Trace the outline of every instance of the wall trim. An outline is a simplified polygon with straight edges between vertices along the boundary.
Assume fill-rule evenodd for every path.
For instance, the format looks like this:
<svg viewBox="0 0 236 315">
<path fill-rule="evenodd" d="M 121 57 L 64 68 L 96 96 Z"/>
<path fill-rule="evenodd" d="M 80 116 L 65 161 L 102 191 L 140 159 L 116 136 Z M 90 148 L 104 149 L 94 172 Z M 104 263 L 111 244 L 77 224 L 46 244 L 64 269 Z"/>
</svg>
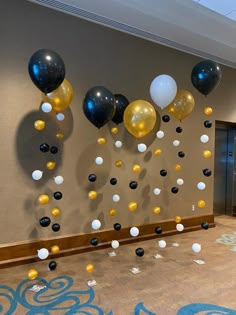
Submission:
<svg viewBox="0 0 236 315">
<path fill-rule="evenodd" d="M 129 232 L 130 227 L 123 228 L 119 231 L 113 230 L 98 231 L 86 234 L 64 236 L 55 238 L 41 239 L 33 241 L 28 241 L 5 245 L 0 247 L 0 268 L 4 268 L 18 265 L 40 261 L 40 260 L 37 256 L 37 251 L 41 248 L 47 248 L 50 252 L 50 248 L 54 245 L 58 245 L 61 251 L 57 254 L 50 254 L 48 259 L 54 259 L 60 257 L 84 253 L 85 252 L 108 248 L 111 246 L 111 240 L 118 240 L 121 245 L 138 242 L 158 238 L 162 238 L 167 236 L 199 230 L 201 229 L 201 222 L 208 222 L 210 228 L 215 226 L 213 214 L 205 214 L 207 215 L 202 215 L 183 218 L 181 222 L 185 228 L 183 232 L 178 232 L 176 229 L 176 222 L 173 220 L 167 220 L 149 224 L 138 226 L 140 233 L 138 237 L 132 237 Z M 96 246 L 91 246 L 90 241 L 94 237 L 99 238 L 99 244 Z M 163 232 L 159 235 L 155 233 L 155 227 L 161 226 Z"/>
</svg>

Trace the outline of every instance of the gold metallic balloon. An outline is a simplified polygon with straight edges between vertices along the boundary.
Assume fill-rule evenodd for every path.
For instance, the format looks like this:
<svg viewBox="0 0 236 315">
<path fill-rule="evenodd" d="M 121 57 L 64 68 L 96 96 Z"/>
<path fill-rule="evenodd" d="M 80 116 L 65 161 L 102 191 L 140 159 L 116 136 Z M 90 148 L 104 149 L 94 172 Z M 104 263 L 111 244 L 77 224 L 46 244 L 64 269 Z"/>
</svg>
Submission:
<svg viewBox="0 0 236 315">
<path fill-rule="evenodd" d="M 208 116 L 212 114 L 213 113 L 213 109 L 211 107 L 207 106 L 204 108 L 204 114 Z"/>
<path fill-rule="evenodd" d="M 95 267 L 91 264 L 87 264 L 86 269 L 86 271 L 90 273 L 91 272 L 93 272 L 94 268 Z"/>
<path fill-rule="evenodd" d="M 37 278 L 38 274 L 39 274 L 37 270 L 35 269 L 30 269 L 28 272 L 28 278 L 31 280 L 35 280 L 33 279 Z"/>
<path fill-rule="evenodd" d="M 111 129 L 111 133 L 115 135 L 118 133 L 118 128 L 117 127 L 114 127 Z"/>
<path fill-rule="evenodd" d="M 180 216 L 176 216 L 175 218 L 175 222 L 178 223 L 180 223 L 182 219 L 181 218 Z"/>
<path fill-rule="evenodd" d="M 46 163 L 46 168 L 49 170 L 53 170 L 55 168 L 56 164 L 54 161 L 50 161 Z"/>
<path fill-rule="evenodd" d="M 193 111 L 195 103 L 194 100 L 193 96 L 189 91 L 185 90 L 178 90 L 175 98 L 169 106 L 167 107 L 169 112 L 178 120 L 181 121 L 185 118 Z"/>
<path fill-rule="evenodd" d="M 98 138 L 98 141 L 97 139 L 98 144 L 106 144 L 106 139 L 104 138 Z"/>
<path fill-rule="evenodd" d="M 48 203 L 49 201 L 49 196 L 46 194 L 41 194 L 38 198 L 38 202 L 40 205 L 44 205 Z"/>
<path fill-rule="evenodd" d="M 180 171 L 181 169 L 181 165 L 177 164 L 174 166 L 174 168 L 176 171 Z"/>
<path fill-rule="evenodd" d="M 89 190 L 88 196 L 90 200 L 95 200 L 97 196 L 97 192 L 93 190 L 91 190 L 90 192 Z"/>
<path fill-rule="evenodd" d="M 132 168 L 133 172 L 135 173 L 139 173 L 141 170 L 141 166 L 138 164 L 134 164 Z"/>
<path fill-rule="evenodd" d="M 62 112 L 63 111 L 69 106 L 72 101 L 73 97 L 73 89 L 69 81 L 65 79 L 64 80 L 60 86 L 55 90 L 45 95 L 44 93 L 43 96 L 43 101 L 51 104 L 54 111 L 58 112 Z"/>
<path fill-rule="evenodd" d="M 206 158 L 210 158 L 212 156 L 212 152 L 209 150 L 204 150 L 203 153 L 203 157 Z"/>
<path fill-rule="evenodd" d="M 128 205 L 128 209 L 131 211 L 135 211 L 137 208 L 138 204 L 135 202 L 129 202 Z"/>
<path fill-rule="evenodd" d="M 59 253 L 60 249 L 59 246 L 55 245 L 51 247 L 51 251 L 54 255 L 55 254 Z"/>
<path fill-rule="evenodd" d="M 153 213 L 156 214 L 160 214 L 161 210 L 161 208 L 159 207 L 154 207 L 153 209 Z"/>
<path fill-rule="evenodd" d="M 121 160 L 117 160 L 115 163 L 116 167 L 122 167 L 123 166 L 123 162 Z"/>
<path fill-rule="evenodd" d="M 64 138 L 64 134 L 60 132 L 59 131 L 56 135 L 56 138 L 59 140 L 63 140 Z"/>
<path fill-rule="evenodd" d="M 55 217 L 59 216 L 60 214 L 60 210 L 57 208 L 55 207 L 51 209 L 51 214 Z"/>
<path fill-rule="evenodd" d="M 156 156 L 160 156 L 162 152 L 162 150 L 160 149 L 156 149 L 154 152 L 154 153 Z"/>
<path fill-rule="evenodd" d="M 43 130 L 44 129 L 46 125 L 44 121 L 40 120 L 36 120 L 34 123 L 34 128 L 39 131 Z"/>
<path fill-rule="evenodd" d="M 141 138 L 147 135 L 154 128 L 156 121 L 157 117 L 156 112 L 153 106 L 148 102 L 144 100 L 136 100 L 128 105 L 125 110 L 124 113 L 124 123 L 125 127 L 133 136 L 137 138 Z"/>
<path fill-rule="evenodd" d="M 206 204 L 204 200 L 199 200 L 197 204 L 199 208 L 204 208 Z"/>
<path fill-rule="evenodd" d="M 109 215 L 111 216 L 115 216 L 116 214 L 116 209 L 112 208 L 110 209 L 109 210 Z"/>
</svg>

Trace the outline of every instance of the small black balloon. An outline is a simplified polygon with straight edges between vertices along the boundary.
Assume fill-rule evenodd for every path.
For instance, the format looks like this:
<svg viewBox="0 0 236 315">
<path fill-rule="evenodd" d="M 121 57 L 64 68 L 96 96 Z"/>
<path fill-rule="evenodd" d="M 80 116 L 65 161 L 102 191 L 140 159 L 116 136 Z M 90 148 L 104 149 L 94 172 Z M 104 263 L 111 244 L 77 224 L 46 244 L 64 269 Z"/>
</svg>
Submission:
<svg viewBox="0 0 236 315">
<path fill-rule="evenodd" d="M 181 127 L 177 127 L 176 130 L 177 133 L 182 133 L 183 129 Z"/>
<path fill-rule="evenodd" d="M 51 271 L 55 270 L 57 266 L 57 263 L 55 261 L 51 261 L 51 263 L 50 261 L 48 266 Z"/>
<path fill-rule="evenodd" d="M 212 122 L 208 120 L 204 121 L 204 126 L 207 128 L 211 128 L 212 126 Z"/>
<path fill-rule="evenodd" d="M 135 251 L 135 252 L 138 257 L 142 257 L 144 254 L 144 249 L 142 248 L 137 248 Z"/>
<path fill-rule="evenodd" d="M 88 180 L 91 182 L 95 182 L 97 178 L 98 177 L 94 174 L 90 174 L 88 177 Z"/>
<path fill-rule="evenodd" d="M 51 219 L 50 218 L 45 216 L 46 217 L 42 217 L 39 221 L 40 225 L 43 227 L 48 227 L 50 225 L 51 221 Z"/>
<path fill-rule="evenodd" d="M 117 179 L 115 178 L 111 178 L 110 181 L 111 186 L 112 185 L 116 185 L 117 183 Z"/>
<path fill-rule="evenodd" d="M 176 187 L 172 187 L 171 190 L 171 192 L 175 194 L 178 193 L 178 188 Z"/>
<path fill-rule="evenodd" d="M 63 196 L 61 192 L 57 191 L 55 193 L 54 191 L 54 195 L 53 193 L 55 199 L 58 200 L 62 199 Z"/>
<path fill-rule="evenodd" d="M 119 223 L 115 223 L 114 225 L 114 229 L 117 231 L 121 230 L 121 224 Z"/>
<path fill-rule="evenodd" d="M 40 151 L 44 153 L 48 152 L 50 150 L 50 146 L 46 143 L 44 143 L 40 145 Z"/>
<path fill-rule="evenodd" d="M 164 115 L 162 118 L 163 122 L 169 122 L 170 121 L 170 117 L 168 115 Z"/>
<path fill-rule="evenodd" d="M 58 148 L 56 146 L 52 146 L 50 150 L 50 151 L 52 154 L 56 154 L 58 152 Z"/>
<path fill-rule="evenodd" d="M 201 225 L 202 228 L 206 230 L 209 228 L 209 223 L 207 222 L 202 222 Z"/>
<path fill-rule="evenodd" d="M 183 151 L 179 151 L 181 152 L 178 152 L 178 156 L 181 158 L 182 158 L 186 155 L 185 154 Z"/>
<path fill-rule="evenodd" d="M 167 171 L 163 169 L 163 170 L 160 171 L 160 175 L 162 176 L 166 176 L 167 175 Z"/>
<path fill-rule="evenodd" d="M 93 246 L 97 246 L 99 241 L 98 242 L 98 238 L 93 238 L 90 240 L 90 244 Z"/>
<path fill-rule="evenodd" d="M 203 169 L 203 172 L 204 176 L 208 177 L 211 176 L 211 170 L 210 170 L 206 168 L 207 169 Z"/>
<path fill-rule="evenodd" d="M 129 187 L 132 189 L 136 189 L 138 187 L 138 183 L 136 181 L 132 181 L 129 183 Z"/>
<path fill-rule="evenodd" d="M 155 233 L 157 234 L 161 234 L 162 232 L 162 228 L 160 226 L 156 226 L 158 227 L 155 227 Z"/>
<path fill-rule="evenodd" d="M 54 232 L 58 232 L 60 229 L 60 224 L 56 223 L 55 223 L 52 225 L 52 229 Z"/>
</svg>

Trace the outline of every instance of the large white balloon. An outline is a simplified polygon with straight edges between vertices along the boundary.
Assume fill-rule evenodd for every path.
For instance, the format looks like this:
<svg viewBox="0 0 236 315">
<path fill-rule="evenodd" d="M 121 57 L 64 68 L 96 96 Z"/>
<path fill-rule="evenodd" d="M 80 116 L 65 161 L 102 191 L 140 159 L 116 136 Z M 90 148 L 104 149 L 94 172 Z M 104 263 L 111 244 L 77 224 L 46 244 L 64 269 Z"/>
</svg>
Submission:
<svg viewBox="0 0 236 315">
<path fill-rule="evenodd" d="M 101 225 L 101 224 L 100 220 L 96 219 L 92 221 L 91 225 L 92 229 L 96 230 L 100 229 Z"/>
<path fill-rule="evenodd" d="M 159 247 L 161 248 L 165 248 L 167 244 L 166 245 L 166 241 L 162 240 L 161 239 L 158 243 Z"/>
<path fill-rule="evenodd" d="M 117 240 L 113 240 L 111 243 L 111 245 L 113 249 L 117 249 L 119 246 L 119 242 Z"/>
<path fill-rule="evenodd" d="M 45 248 L 40 248 L 42 249 L 38 250 L 38 257 L 43 260 L 44 259 L 46 259 L 49 255 L 49 251 Z"/>
<path fill-rule="evenodd" d="M 201 250 L 201 245 L 197 243 L 194 243 L 192 246 L 192 251 L 196 253 L 200 252 Z"/>
<path fill-rule="evenodd" d="M 164 74 L 158 76 L 151 82 L 150 89 L 150 94 L 152 99 L 154 103 L 162 109 L 169 105 L 173 100 L 175 97 L 177 93 L 177 85 L 175 81 L 171 76 Z"/>
<path fill-rule="evenodd" d="M 138 151 L 142 153 L 146 151 L 147 149 L 147 148 L 146 144 L 142 143 L 138 144 L 137 147 Z"/>
<path fill-rule="evenodd" d="M 134 237 L 138 236 L 139 234 L 139 229 L 136 227 L 132 227 L 130 230 L 130 235 Z"/>
<path fill-rule="evenodd" d="M 43 172 L 39 170 L 36 170 L 32 172 L 32 178 L 35 180 L 40 180 L 42 178 Z"/>
<path fill-rule="evenodd" d="M 58 175 L 59 176 L 54 177 L 54 182 L 58 185 L 62 184 L 64 182 L 64 178 L 62 176 Z"/>
</svg>

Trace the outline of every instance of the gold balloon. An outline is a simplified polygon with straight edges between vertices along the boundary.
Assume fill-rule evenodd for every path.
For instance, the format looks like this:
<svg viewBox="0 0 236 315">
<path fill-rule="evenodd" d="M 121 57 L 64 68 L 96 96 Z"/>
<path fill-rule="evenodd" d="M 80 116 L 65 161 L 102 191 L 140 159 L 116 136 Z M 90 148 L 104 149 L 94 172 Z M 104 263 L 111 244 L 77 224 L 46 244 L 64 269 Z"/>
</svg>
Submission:
<svg viewBox="0 0 236 315">
<path fill-rule="evenodd" d="M 98 141 L 97 139 L 98 144 L 106 144 L 106 139 L 104 138 L 98 138 Z"/>
<path fill-rule="evenodd" d="M 180 216 L 176 216 L 175 218 L 175 222 L 178 223 L 180 223 L 182 219 L 181 218 Z"/>
<path fill-rule="evenodd" d="M 109 215 L 111 216 L 115 216 L 116 214 L 116 209 L 112 208 L 110 209 L 109 210 Z"/>
<path fill-rule="evenodd" d="M 46 124 L 45 123 L 44 121 L 40 120 L 36 120 L 34 123 L 34 128 L 39 131 L 43 130 L 44 129 Z"/>
<path fill-rule="evenodd" d="M 203 157 L 205 158 L 209 158 L 213 155 L 212 154 L 210 150 L 204 150 L 203 153 Z"/>
<path fill-rule="evenodd" d="M 199 200 L 197 204 L 199 208 L 204 208 L 205 206 L 206 205 L 204 200 Z"/>
<path fill-rule="evenodd" d="M 55 217 L 59 216 L 60 214 L 60 210 L 57 208 L 55 207 L 51 209 L 51 214 Z"/>
<path fill-rule="evenodd" d="M 134 164 L 132 168 L 133 172 L 135 173 L 139 173 L 141 170 L 141 168 L 139 164 Z"/>
<path fill-rule="evenodd" d="M 91 264 L 87 264 L 86 269 L 86 271 L 90 273 L 91 272 L 93 272 L 94 268 L 95 267 Z"/>
<path fill-rule="evenodd" d="M 56 164 L 55 162 L 51 161 L 50 161 L 46 163 L 46 168 L 49 170 L 53 170 L 55 168 Z"/>
<path fill-rule="evenodd" d="M 39 274 L 37 270 L 35 269 L 30 269 L 28 272 L 28 278 L 31 280 L 35 280 L 33 279 L 37 278 L 38 274 Z"/>
<path fill-rule="evenodd" d="M 89 190 L 88 196 L 90 200 L 95 200 L 97 196 L 97 192 L 92 190 L 90 192 Z"/>
<path fill-rule="evenodd" d="M 48 203 L 49 201 L 49 196 L 46 194 L 41 194 L 38 198 L 38 202 L 40 205 L 44 205 Z"/>
<path fill-rule="evenodd" d="M 51 251 L 54 255 L 55 254 L 59 253 L 60 249 L 59 246 L 55 245 L 51 247 Z"/>
<path fill-rule="evenodd" d="M 59 131 L 56 135 L 56 138 L 59 140 L 63 140 L 64 138 L 64 134 L 60 132 Z"/>
<path fill-rule="evenodd" d="M 69 106 L 72 101 L 73 97 L 73 89 L 69 81 L 65 79 L 64 80 L 60 86 L 55 90 L 45 95 L 44 93 L 43 96 L 43 101 L 51 104 L 54 111 L 58 112 L 62 112 L 63 111 Z"/>
<path fill-rule="evenodd" d="M 117 127 L 114 127 L 111 129 L 111 133 L 115 135 L 118 133 L 118 128 Z"/>
<path fill-rule="evenodd" d="M 174 166 L 174 168 L 176 171 L 180 171 L 181 169 L 181 165 L 177 164 Z"/>
<path fill-rule="evenodd" d="M 162 152 L 162 150 L 160 149 L 156 149 L 154 152 L 154 153 L 156 156 L 160 156 Z"/>
<path fill-rule="evenodd" d="M 175 98 L 169 106 L 167 107 L 169 112 L 178 120 L 181 121 L 185 118 L 193 111 L 195 102 L 194 101 L 193 95 L 188 91 L 186 90 L 178 90 Z"/>
<path fill-rule="evenodd" d="M 157 119 L 156 112 L 154 108 L 149 102 L 142 100 L 136 100 L 128 105 L 125 110 L 124 115 L 124 124 L 126 128 L 131 134 L 137 138 L 141 138 L 147 135 L 154 127 Z"/>
<path fill-rule="evenodd" d="M 156 214 L 160 214 L 161 210 L 161 208 L 159 207 L 154 207 L 153 209 L 153 213 Z"/>
<path fill-rule="evenodd" d="M 116 167 L 122 167 L 123 166 L 123 162 L 121 160 L 117 160 L 115 163 Z"/>
<path fill-rule="evenodd" d="M 211 107 L 207 106 L 204 108 L 204 114 L 208 116 L 212 114 L 213 110 Z"/>
<path fill-rule="evenodd" d="M 135 211 L 137 208 L 138 204 L 135 202 L 129 202 L 128 207 L 129 210 L 131 211 Z"/>
</svg>

